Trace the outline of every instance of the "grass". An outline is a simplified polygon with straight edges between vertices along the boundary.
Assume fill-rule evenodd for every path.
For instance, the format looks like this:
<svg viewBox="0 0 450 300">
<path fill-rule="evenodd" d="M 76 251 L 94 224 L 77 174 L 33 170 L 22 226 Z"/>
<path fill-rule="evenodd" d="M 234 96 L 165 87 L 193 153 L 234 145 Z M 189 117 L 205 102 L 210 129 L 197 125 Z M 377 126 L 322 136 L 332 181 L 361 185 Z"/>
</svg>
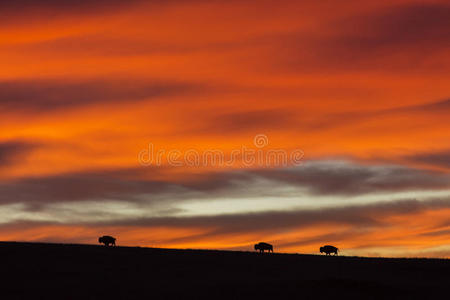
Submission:
<svg viewBox="0 0 450 300">
<path fill-rule="evenodd" d="M 0 251 L 2 280 L 1 299 L 154 299 L 326 299 L 338 297 L 357 299 L 407 299 L 445 297 L 450 285 L 450 261 L 446 259 L 404 258 L 377 258 L 292 254 L 262 254 L 254 252 L 183 249 L 167 249 L 136 247 L 108 247 L 92 245 L 0 242 Z"/>
</svg>

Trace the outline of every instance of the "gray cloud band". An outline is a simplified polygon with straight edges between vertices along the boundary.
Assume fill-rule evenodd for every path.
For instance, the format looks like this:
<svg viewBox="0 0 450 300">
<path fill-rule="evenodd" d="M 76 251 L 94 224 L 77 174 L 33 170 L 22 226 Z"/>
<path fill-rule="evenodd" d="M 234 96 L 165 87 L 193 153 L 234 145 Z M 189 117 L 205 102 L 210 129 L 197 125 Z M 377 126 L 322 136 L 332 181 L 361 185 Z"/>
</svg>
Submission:
<svg viewBox="0 0 450 300">
<path fill-rule="evenodd" d="M 139 168 L 123 170 L 76 173 L 43 177 L 24 178 L 0 182 L 0 203 L 22 203 L 36 207 L 49 203 L 64 202 L 115 200 L 126 202 L 169 203 L 191 199 L 201 200 L 227 197 L 228 199 L 266 195 L 268 185 L 278 193 L 285 187 L 298 188 L 306 191 L 310 195 L 356 196 L 389 192 L 414 191 L 444 191 L 449 189 L 449 175 L 441 172 L 436 172 L 391 165 L 385 166 L 367 166 L 345 161 L 326 161 L 310 161 L 294 168 L 258 169 L 243 171 L 216 172 L 208 174 L 185 173 L 185 179 L 164 180 L 158 179 L 166 168 Z"/>
</svg>

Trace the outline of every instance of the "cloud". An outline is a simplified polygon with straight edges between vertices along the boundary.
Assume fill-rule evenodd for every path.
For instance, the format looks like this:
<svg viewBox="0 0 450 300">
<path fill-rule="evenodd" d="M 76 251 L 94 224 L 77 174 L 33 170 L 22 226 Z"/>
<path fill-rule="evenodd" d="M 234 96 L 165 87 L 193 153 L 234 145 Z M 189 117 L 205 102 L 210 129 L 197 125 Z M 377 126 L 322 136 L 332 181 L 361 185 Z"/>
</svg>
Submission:
<svg viewBox="0 0 450 300">
<path fill-rule="evenodd" d="M 142 0 L 133 0 L 124 2 L 119 0 L 99 0 L 95 1 L 83 0 L 64 0 L 66 1 L 50 0 L 35 1 L 33 0 L 18 0 L 14 1 L 0 1 L 0 9 L 4 14 L 5 16 L 24 17 L 32 13 L 41 13 L 40 17 L 44 16 L 46 17 L 51 16 L 73 14 L 85 13 L 89 14 L 96 13 L 100 11 L 122 9 L 143 2 Z"/>
<path fill-rule="evenodd" d="M 378 120 L 381 118 L 397 118 L 406 115 L 412 117 L 411 118 L 419 116 L 432 116 L 435 118 L 446 118 L 450 111 L 450 99 L 445 99 L 421 104 L 406 105 L 401 107 L 373 110 L 362 110 L 329 114 L 324 117 L 316 119 L 315 121 L 308 125 L 310 129 L 320 130 L 345 126 L 353 126 L 359 123 Z"/>
<path fill-rule="evenodd" d="M 429 232 L 422 233 L 421 235 L 426 236 L 449 236 L 450 234 L 450 229 L 440 229 L 442 230 L 437 230 Z"/>
<path fill-rule="evenodd" d="M 98 34 L 89 34 L 70 36 L 66 36 L 59 38 L 32 43 L 19 45 L 10 45 L 11 51 L 20 52 L 25 55 L 31 51 L 45 55 L 50 55 L 53 57 L 67 57 L 90 58 L 97 57 L 101 58 L 110 57 L 127 57 L 141 55 L 149 55 L 160 54 L 170 55 L 183 54 L 197 50 L 199 46 L 195 47 L 186 45 L 172 44 L 166 41 L 159 41 L 149 40 L 145 38 L 133 38 L 121 36 L 106 36 L 96 33 Z"/>
<path fill-rule="evenodd" d="M 282 35 L 271 41 L 274 50 L 272 54 L 276 61 L 273 67 L 285 70 L 299 71 L 325 69 L 336 70 L 378 70 L 396 72 L 400 70 L 421 70 L 425 68 L 444 71 L 450 66 L 441 60 L 437 66 L 430 57 L 440 53 L 444 55 L 450 46 L 450 5 L 446 3 L 405 3 L 407 4 L 386 5 L 363 12 L 359 11 L 355 14 L 324 20 L 320 25 L 320 34 L 300 32 Z"/>
<path fill-rule="evenodd" d="M 82 172 L 42 177 L 23 178 L 0 183 L 0 203 L 23 203 L 34 209 L 39 209 L 50 203 L 57 203 L 87 201 L 118 201 L 158 205 L 162 208 L 173 209 L 173 204 L 185 201 L 196 201 L 220 199 L 257 199 L 263 197 L 273 197 L 281 199 L 286 196 L 301 195 L 305 197 L 323 196 L 352 197 L 384 193 L 422 191 L 426 190 L 435 191 L 448 189 L 449 178 L 447 174 L 397 166 L 367 166 L 344 161 L 311 161 L 294 168 L 274 169 L 265 169 L 208 173 L 198 174 L 192 173 L 176 179 L 157 179 L 159 174 L 163 174 L 166 170 L 155 167 L 118 170 Z"/>
<path fill-rule="evenodd" d="M 23 178 L 11 181 L 5 181 L 0 184 L 0 203 L 22 203 L 37 207 L 46 203 L 63 202 L 104 200 L 112 200 L 137 201 L 136 197 L 145 194 L 153 193 L 158 194 L 166 191 L 168 194 L 171 189 L 177 189 L 169 183 L 155 180 L 128 179 L 128 175 L 132 174 L 135 176 L 140 174 L 140 170 L 117 170 L 113 171 L 84 172 L 41 177 L 35 177 Z"/>
<path fill-rule="evenodd" d="M 292 126 L 295 122 L 295 114 L 286 110 L 275 109 L 271 110 L 255 110 L 227 113 L 221 113 L 214 115 L 204 128 L 193 132 L 200 133 L 205 132 L 217 134 L 234 134 L 237 132 L 246 132 L 250 131 L 255 132 L 266 132 L 274 130 L 278 130 Z"/>
<path fill-rule="evenodd" d="M 19 141 L 0 141 L 0 169 L 8 165 L 13 163 L 21 158 L 31 151 L 37 146 L 30 143 Z"/>
<path fill-rule="evenodd" d="M 32 0 L 18 0 L 14 1 L 0 1 L 0 9 L 3 13 L 4 18 L 0 22 L 21 20 L 25 21 L 36 20 L 46 20 L 71 16 L 83 17 L 90 16 L 98 16 L 110 13 L 118 13 L 138 7 L 145 6 L 145 8 L 154 10 L 159 8 L 183 3 L 192 4 L 206 1 L 204 0 L 130 0 L 125 1 L 119 0 L 98 0 L 94 1 L 86 0 L 66 0 L 62 1 L 56 0 L 42 0 L 38 1 Z"/>
<path fill-rule="evenodd" d="M 312 194 L 327 195 L 344 195 L 348 196 L 382 192 L 409 191 L 427 189 L 447 189 L 450 178 L 445 174 L 441 174 L 437 172 L 429 172 L 421 170 L 398 166 L 372 166 L 368 165 L 366 166 L 344 162 L 320 161 L 309 162 L 295 168 L 283 169 L 272 169 L 255 171 L 254 174 L 271 180 L 275 180 L 286 184 L 306 187 Z"/>
<path fill-rule="evenodd" d="M 440 250 L 431 248 L 448 233 L 448 224 L 441 225 L 450 210 L 450 198 L 431 198 L 419 201 L 414 199 L 331 207 L 277 211 L 268 211 L 256 213 L 241 213 L 224 215 L 181 217 L 170 216 L 158 217 L 157 216 L 110 219 L 101 214 L 91 216 L 90 220 L 75 213 L 70 220 L 62 221 L 18 219 L 2 224 L 0 234 L 4 240 L 23 240 L 58 241 L 92 243 L 97 235 L 107 232 L 113 234 L 119 238 L 121 245 L 144 245 L 164 247 L 189 247 L 229 249 L 248 249 L 252 243 L 262 240 L 274 243 L 278 251 L 317 251 L 318 245 L 329 242 L 338 245 L 341 250 L 352 255 L 370 255 L 375 252 L 401 256 L 410 256 L 420 252 L 426 256 L 433 256 L 442 254 L 426 254 L 428 250 Z M 66 214 L 73 215 L 70 210 Z"/>
<path fill-rule="evenodd" d="M 390 47 L 390 49 L 397 47 L 414 46 L 423 46 L 432 48 L 438 46 L 450 46 L 450 5 L 447 3 L 413 3 L 409 4 L 390 6 L 370 14 L 366 15 L 361 15 L 344 20 L 341 24 L 345 27 L 354 29 L 356 24 L 358 27 L 354 37 L 344 41 L 357 48 L 367 51 L 379 48 Z"/>
<path fill-rule="evenodd" d="M 414 105 L 398 108 L 385 111 L 385 113 L 409 113 L 407 112 L 421 113 L 442 114 L 448 114 L 450 111 L 450 99 L 443 99 L 445 100 L 441 100 L 424 104 Z"/>
<path fill-rule="evenodd" d="M 450 169 L 450 150 L 443 150 L 443 151 L 424 153 L 420 153 L 406 157 L 406 160 L 422 164 L 424 164 L 441 168 Z"/>
<path fill-rule="evenodd" d="M 58 80 L 28 80 L 0 82 L 0 110 L 11 111 L 37 111 L 42 112 L 98 103 L 106 103 L 110 104 L 122 101 L 135 101 L 149 99 L 155 99 L 177 95 L 182 95 L 203 89 L 197 84 L 158 81 L 120 80 L 115 80 L 68 81 Z"/>
<path fill-rule="evenodd" d="M 115 226 L 115 228 L 143 228 L 149 230 L 160 228 L 164 228 L 169 231 L 181 228 L 194 231 L 193 233 L 174 237 L 167 236 L 163 241 L 164 244 L 185 244 L 208 243 L 208 241 L 229 240 L 239 240 L 240 235 L 256 238 L 254 242 L 262 238 L 276 244 L 278 249 L 282 249 L 322 244 L 331 241 L 343 244 L 353 243 L 352 248 L 356 248 L 377 235 L 381 232 L 388 233 L 394 228 L 403 227 L 392 220 L 399 219 L 410 220 L 423 215 L 450 209 L 450 199 L 429 199 L 425 201 L 411 200 L 394 201 L 387 203 L 375 203 L 368 205 L 353 205 L 341 207 L 330 207 L 318 209 L 293 210 L 289 211 L 274 211 L 211 216 L 134 218 L 126 220 L 99 222 L 88 222 L 84 225 L 93 228 Z M 292 237 L 286 238 L 282 237 L 282 233 L 288 233 L 297 232 L 298 238 Z M 402 234 L 413 240 L 416 233 L 406 231 Z M 383 241 L 373 242 L 379 247 L 384 247 Z M 434 238 L 427 235 L 424 240 Z M 308 234 L 308 230 L 313 230 L 313 234 Z M 201 227 L 201 232 L 194 232 Z M 367 245 L 361 248 L 372 248 Z"/>
<path fill-rule="evenodd" d="M 270 211 L 255 213 L 244 213 L 208 216 L 176 217 L 167 216 L 163 217 L 136 218 L 104 221 L 100 220 L 81 222 L 84 226 L 124 226 L 182 228 L 208 228 L 208 234 L 214 235 L 247 232 L 277 232 L 297 228 L 322 225 L 339 225 L 362 226 L 366 228 L 379 228 L 385 226 L 387 217 L 392 216 L 412 215 L 424 212 L 450 208 L 450 199 L 410 200 L 401 200 L 389 202 L 379 202 L 365 205 L 361 204 L 337 207 L 331 207 L 316 209 L 306 209 L 283 211 Z M 38 222 L 23 221 L 27 224 L 37 224 Z M 51 224 L 52 222 L 46 221 L 42 224 Z M 22 220 L 18 220 L 17 224 L 22 224 Z"/>
</svg>

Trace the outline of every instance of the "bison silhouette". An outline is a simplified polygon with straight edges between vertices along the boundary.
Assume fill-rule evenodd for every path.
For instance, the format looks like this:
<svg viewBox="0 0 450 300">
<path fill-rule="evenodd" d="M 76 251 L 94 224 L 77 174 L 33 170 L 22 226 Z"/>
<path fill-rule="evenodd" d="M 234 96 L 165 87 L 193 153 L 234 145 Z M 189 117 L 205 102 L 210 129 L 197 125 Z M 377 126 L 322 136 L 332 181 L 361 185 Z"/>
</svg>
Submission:
<svg viewBox="0 0 450 300">
<path fill-rule="evenodd" d="M 334 255 L 338 255 L 338 248 L 335 247 L 330 245 L 326 245 L 322 247 L 320 247 L 320 253 L 325 253 L 327 255 L 331 255 L 331 253 L 334 253 Z"/>
<path fill-rule="evenodd" d="M 262 253 L 266 250 L 273 253 L 273 246 L 270 244 L 262 242 L 259 243 L 254 245 L 255 252 L 256 251 L 260 251 L 258 252 Z"/>
<path fill-rule="evenodd" d="M 116 246 L 116 238 L 115 238 L 111 236 L 101 236 L 103 237 L 99 237 L 98 241 L 99 243 L 103 243 L 106 246 Z"/>
</svg>

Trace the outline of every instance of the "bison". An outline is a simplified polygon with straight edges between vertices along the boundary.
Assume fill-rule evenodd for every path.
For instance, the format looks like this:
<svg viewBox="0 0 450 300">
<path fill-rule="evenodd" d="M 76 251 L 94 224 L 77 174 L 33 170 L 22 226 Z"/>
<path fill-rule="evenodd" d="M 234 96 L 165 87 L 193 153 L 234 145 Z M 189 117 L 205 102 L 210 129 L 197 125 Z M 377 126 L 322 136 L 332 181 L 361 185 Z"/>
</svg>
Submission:
<svg viewBox="0 0 450 300">
<path fill-rule="evenodd" d="M 99 237 L 98 241 L 99 243 L 103 243 L 106 246 L 116 246 L 116 238 L 115 238 L 111 236 L 101 236 L 103 237 Z"/>
<path fill-rule="evenodd" d="M 338 248 L 335 247 L 330 245 L 326 245 L 322 247 L 320 247 L 320 253 L 325 253 L 327 255 L 331 255 L 329 254 L 334 253 L 334 255 L 338 255 Z"/>
<path fill-rule="evenodd" d="M 273 253 L 273 246 L 270 244 L 262 242 L 259 243 L 254 245 L 255 252 L 256 251 L 260 251 L 262 253 L 266 250 Z"/>
</svg>

